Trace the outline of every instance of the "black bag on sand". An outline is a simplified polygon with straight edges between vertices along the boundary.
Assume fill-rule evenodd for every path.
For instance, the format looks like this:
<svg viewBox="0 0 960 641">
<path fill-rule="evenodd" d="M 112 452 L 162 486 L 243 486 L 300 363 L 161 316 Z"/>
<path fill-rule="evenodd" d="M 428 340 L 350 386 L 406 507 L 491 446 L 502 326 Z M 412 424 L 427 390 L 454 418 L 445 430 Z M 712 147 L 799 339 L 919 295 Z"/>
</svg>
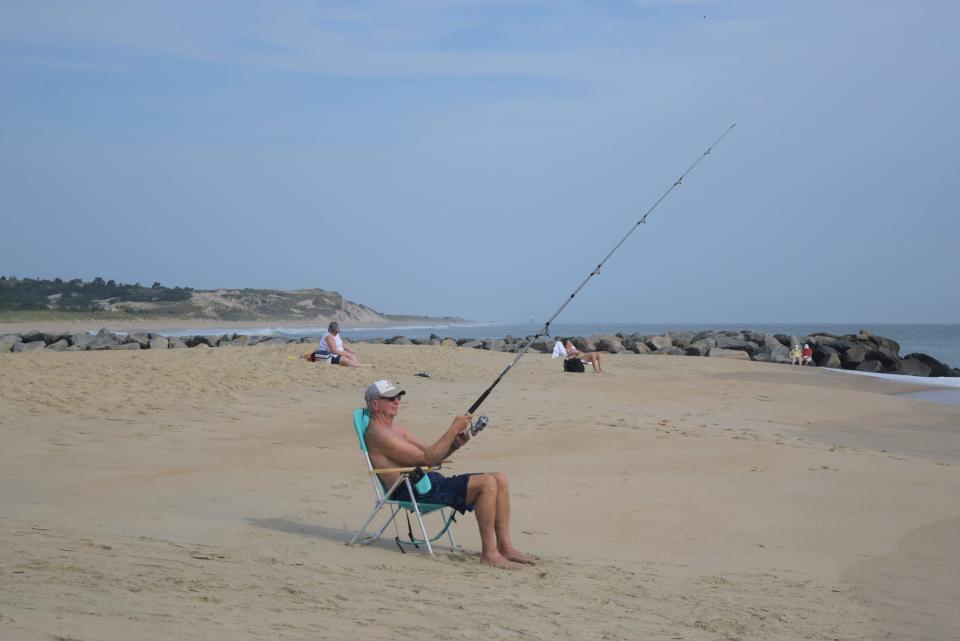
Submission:
<svg viewBox="0 0 960 641">
<path fill-rule="evenodd" d="M 564 359 L 563 368 L 565 372 L 577 372 L 581 373 L 585 372 L 585 368 L 583 362 L 578 358 L 575 357 L 573 358 Z"/>
</svg>

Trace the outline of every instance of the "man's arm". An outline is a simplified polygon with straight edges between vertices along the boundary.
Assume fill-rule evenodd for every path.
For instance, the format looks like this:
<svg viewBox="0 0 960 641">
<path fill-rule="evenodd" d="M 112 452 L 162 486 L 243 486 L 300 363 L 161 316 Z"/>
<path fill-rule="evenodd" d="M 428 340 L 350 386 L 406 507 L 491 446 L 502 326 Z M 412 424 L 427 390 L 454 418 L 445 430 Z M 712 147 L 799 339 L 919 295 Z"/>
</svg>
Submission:
<svg viewBox="0 0 960 641">
<path fill-rule="evenodd" d="M 431 446 L 404 430 L 400 434 L 386 429 L 373 429 L 373 443 L 368 442 L 368 448 L 382 455 L 401 466 L 430 466 L 437 465 L 466 441 L 459 435 L 469 427 L 471 415 L 456 416 L 447 431 Z"/>
</svg>

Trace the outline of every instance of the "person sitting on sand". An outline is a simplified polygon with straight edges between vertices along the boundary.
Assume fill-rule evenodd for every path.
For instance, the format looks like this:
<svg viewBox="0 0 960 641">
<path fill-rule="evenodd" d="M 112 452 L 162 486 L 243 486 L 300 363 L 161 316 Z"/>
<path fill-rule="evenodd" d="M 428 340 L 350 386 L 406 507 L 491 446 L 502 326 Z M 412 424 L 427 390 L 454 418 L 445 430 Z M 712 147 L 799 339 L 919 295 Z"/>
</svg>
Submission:
<svg viewBox="0 0 960 641">
<path fill-rule="evenodd" d="M 509 533 L 510 503 L 508 479 L 503 473 L 475 473 L 445 477 L 438 472 L 428 472 L 432 487 L 428 492 L 417 496 L 417 501 L 446 505 L 462 513 L 475 510 L 481 539 L 481 558 L 484 563 L 507 569 L 517 569 L 516 563 L 534 564 L 532 560 L 512 546 Z M 365 435 L 365 442 L 374 469 L 436 465 L 470 440 L 469 428 L 472 416 L 468 414 L 455 417 L 450 426 L 432 446 L 395 423 L 401 398 L 406 393 L 387 380 L 379 380 L 366 387 L 364 398 L 370 413 L 370 422 Z M 399 472 L 379 474 L 385 487 L 389 488 L 398 480 Z M 401 485 L 391 497 L 398 500 L 410 500 L 405 485 Z"/>
<path fill-rule="evenodd" d="M 794 344 L 794 345 L 789 354 L 791 359 L 791 364 L 799 366 L 803 365 L 802 358 L 802 350 L 800 344 Z"/>
<path fill-rule="evenodd" d="M 806 342 L 803 346 L 801 354 L 802 354 L 803 365 L 813 366 L 813 349 Z"/>
<path fill-rule="evenodd" d="M 362 367 L 360 360 L 354 352 L 346 347 L 340 333 L 339 324 L 335 321 L 331 321 L 328 326 L 328 330 L 321 339 L 319 347 L 313 354 L 315 361 L 323 360 L 327 360 L 332 364 L 336 364 L 354 367 Z"/>
<path fill-rule="evenodd" d="M 590 363 L 595 373 L 602 373 L 601 356 L 601 352 L 582 352 L 576 348 L 569 338 L 564 341 L 564 348 L 569 358 L 578 358 L 584 363 Z"/>
</svg>

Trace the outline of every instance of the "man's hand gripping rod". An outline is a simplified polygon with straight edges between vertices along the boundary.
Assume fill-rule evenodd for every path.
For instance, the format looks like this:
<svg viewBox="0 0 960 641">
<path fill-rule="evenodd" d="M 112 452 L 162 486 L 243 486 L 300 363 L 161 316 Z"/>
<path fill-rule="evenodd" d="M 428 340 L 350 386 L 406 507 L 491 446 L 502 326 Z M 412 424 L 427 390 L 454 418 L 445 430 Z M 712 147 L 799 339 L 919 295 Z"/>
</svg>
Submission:
<svg viewBox="0 0 960 641">
<path fill-rule="evenodd" d="M 536 339 L 542 336 L 550 336 L 549 329 L 551 324 L 555 319 L 585 286 L 590 279 L 600 273 L 601 268 L 626 240 L 640 225 L 645 223 L 647 218 L 666 197 L 677 187 L 681 185 L 683 180 L 699 163 L 702 159 L 711 153 L 712 149 L 724 139 L 737 124 L 734 123 L 700 155 L 697 159 L 666 191 L 647 211 L 639 221 L 625 234 L 596 267 L 545 323 L 539 332 L 530 338 L 512 361 L 470 407 L 466 413 L 473 414 L 510 370 L 526 353 Z M 470 426 L 471 435 L 474 436 L 487 426 L 488 421 L 486 417 L 480 416 Z"/>
</svg>

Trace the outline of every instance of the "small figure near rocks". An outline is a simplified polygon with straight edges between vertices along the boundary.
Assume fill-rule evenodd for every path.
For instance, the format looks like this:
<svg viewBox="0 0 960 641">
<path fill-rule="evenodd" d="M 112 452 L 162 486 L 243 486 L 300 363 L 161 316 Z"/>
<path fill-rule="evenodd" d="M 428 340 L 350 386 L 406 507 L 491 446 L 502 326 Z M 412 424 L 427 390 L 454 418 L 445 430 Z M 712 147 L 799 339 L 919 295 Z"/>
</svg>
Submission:
<svg viewBox="0 0 960 641">
<path fill-rule="evenodd" d="M 789 354 L 791 359 L 791 364 L 799 366 L 802 366 L 803 363 L 802 358 L 802 347 L 798 344 L 794 344 L 794 345 Z"/>
<path fill-rule="evenodd" d="M 319 347 L 311 356 L 310 360 L 317 361 L 325 360 L 330 363 L 353 367 L 361 367 L 363 366 L 355 353 L 346 347 L 340 333 L 339 325 L 336 321 L 332 321 L 328 326 L 328 331 L 321 339 Z"/>
<path fill-rule="evenodd" d="M 602 373 L 601 356 L 600 352 L 582 352 L 575 347 L 571 340 L 566 339 L 563 346 L 568 358 L 577 358 L 585 364 L 591 364 L 595 373 Z"/>
<path fill-rule="evenodd" d="M 803 365 L 814 366 L 813 357 L 813 349 L 806 342 L 803 346 L 801 354 L 802 354 Z"/>
</svg>

